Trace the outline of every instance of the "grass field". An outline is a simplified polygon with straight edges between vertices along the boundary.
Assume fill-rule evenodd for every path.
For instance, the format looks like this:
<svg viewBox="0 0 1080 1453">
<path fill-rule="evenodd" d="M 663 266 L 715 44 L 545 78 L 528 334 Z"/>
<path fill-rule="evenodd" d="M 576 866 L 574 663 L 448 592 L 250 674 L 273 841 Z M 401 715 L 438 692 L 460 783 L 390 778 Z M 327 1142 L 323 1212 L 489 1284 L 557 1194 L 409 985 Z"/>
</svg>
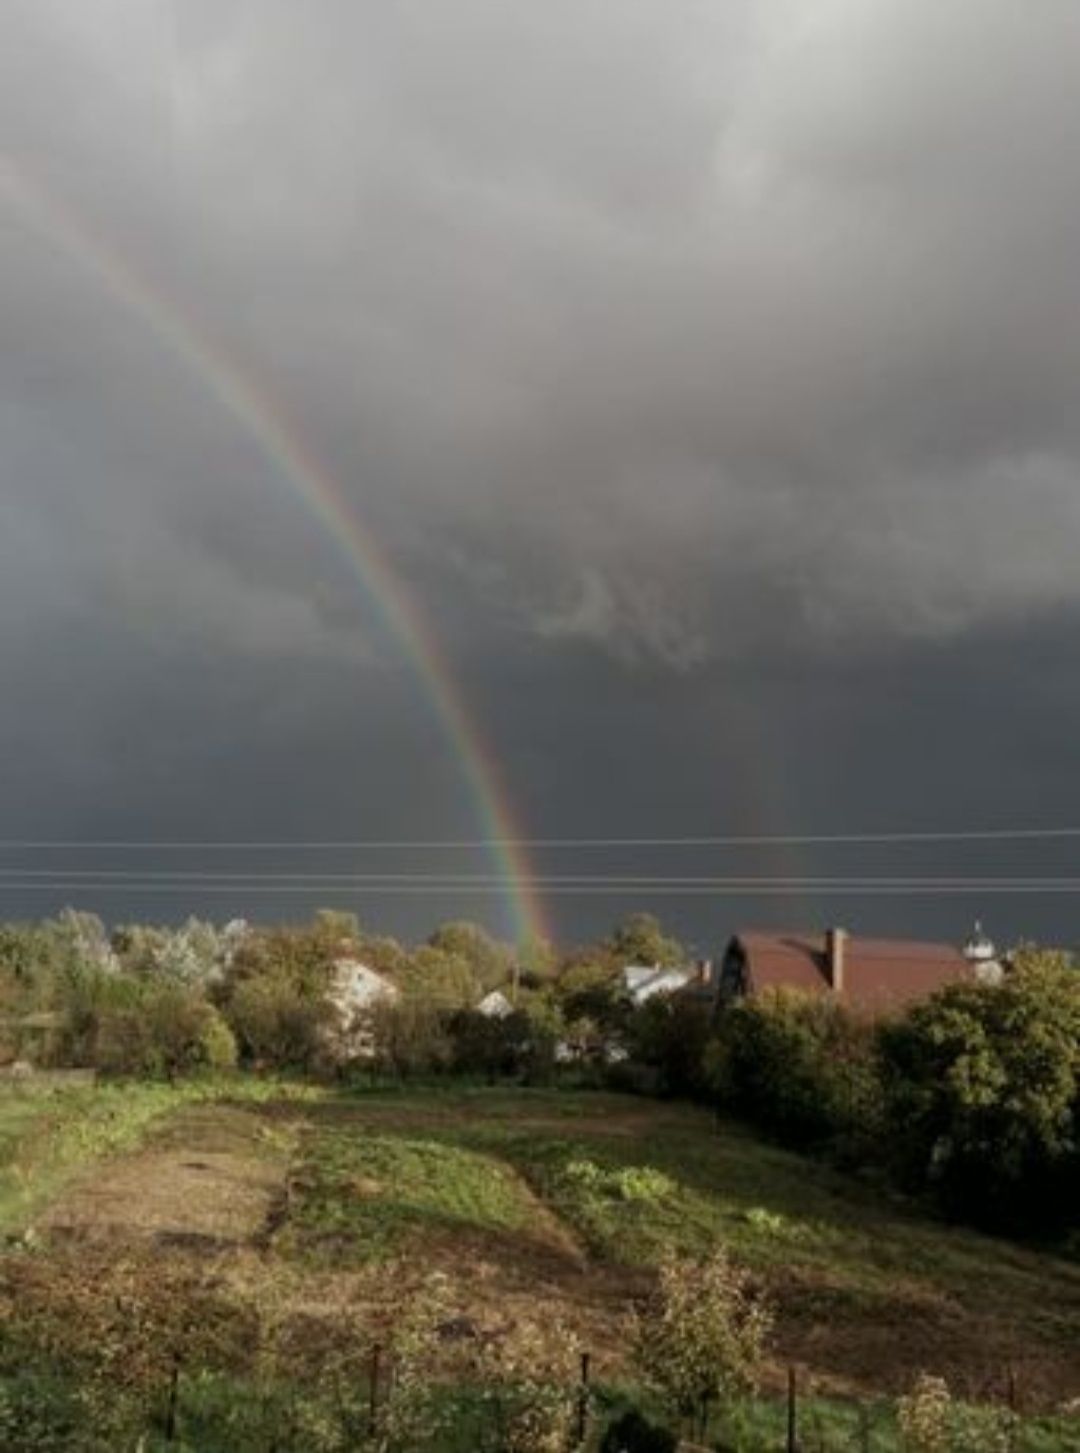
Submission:
<svg viewBox="0 0 1080 1453">
<path fill-rule="evenodd" d="M 325 1327 L 350 1321 L 388 1326 L 408 1289 L 432 1271 L 445 1272 L 457 1321 L 492 1331 L 534 1321 L 564 1329 L 592 1353 L 597 1384 L 615 1390 L 630 1383 L 624 1319 L 667 1249 L 698 1253 L 722 1243 L 757 1274 L 778 1310 L 775 1345 L 765 1384 L 776 1394 L 794 1362 L 823 1447 L 896 1447 L 887 1403 L 923 1370 L 944 1374 L 957 1392 L 974 1400 L 1000 1397 L 1011 1369 L 1023 1409 L 1041 1416 L 1080 1394 L 1080 1266 L 929 1221 L 875 1190 L 759 1141 L 692 1108 L 597 1093 L 457 1090 L 290 1094 L 249 1081 L 230 1086 L 113 1088 L 0 1100 L 0 1225 L 12 1246 L 0 1263 L 0 1312 L 19 1333 L 19 1381 L 47 1376 L 58 1404 L 89 1338 L 100 1346 L 129 1335 L 113 1308 L 138 1306 L 142 1355 L 154 1362 L 153 1327 L 173 1349 L 191 1321 L 220 1324 L 219 1371 L 189 1380 L 185 1391 L 188 1446 L 221 1451 L 260 1447 L 209 1433 L 215 1400 L 234 1408 L 272 1402 L 249 1352 L 270 1301 L 276 1326 L 299 1327 L 297 1365 L 319 1363 Z M 1080 1448 L 1080 1420 L 1028 1423 L 1026 1449 Z M 751 1415 L 766 1445 L 779 1447 L 782 1408 L 766 1399 Z M 177 1321 L 186 1299 L 201 1312 Z"/>
</svg>

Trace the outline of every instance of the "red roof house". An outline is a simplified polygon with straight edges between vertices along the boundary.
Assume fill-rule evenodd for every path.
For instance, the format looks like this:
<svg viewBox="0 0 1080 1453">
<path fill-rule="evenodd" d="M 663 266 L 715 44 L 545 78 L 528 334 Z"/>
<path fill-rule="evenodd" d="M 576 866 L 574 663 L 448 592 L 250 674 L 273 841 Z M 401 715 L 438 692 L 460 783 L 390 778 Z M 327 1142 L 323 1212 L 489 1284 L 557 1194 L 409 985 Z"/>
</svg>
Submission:
<svg viewBox="0 0 1080 1453">
<path fill-rule="evenodd" d="M 720 973 L 720 992 L 736 996 L 753 996 L 770 989 L 790 988 L 813 994 L 828 994 L 855 1011 L 876 1017 L 889 1014 L 954 982 L 990 977 L 983 971 L 986 955 L 973 955 L 971 943 L 962 949 L 948 944 L 862 938 L 835 927 L 822 934 L 742 932 L 730 939 Z"/>
</svg>

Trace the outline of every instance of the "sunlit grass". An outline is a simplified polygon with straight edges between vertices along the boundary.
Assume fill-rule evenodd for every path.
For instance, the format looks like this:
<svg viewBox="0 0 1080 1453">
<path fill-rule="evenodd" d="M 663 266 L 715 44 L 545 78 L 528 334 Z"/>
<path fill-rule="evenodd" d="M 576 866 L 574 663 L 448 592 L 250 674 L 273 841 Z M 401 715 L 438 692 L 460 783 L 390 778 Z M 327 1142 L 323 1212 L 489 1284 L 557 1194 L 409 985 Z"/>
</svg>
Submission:
<svg viewBox="0 0 1080 1453">
<path fill-rule="evenodd" d="M 306 1159 L 295 1175 L 296 1189 L 286 1229 L 277 1243 L 282 1250 L 357 1261 L 378 1260 L 399 1251 L 409 1238 L 420 1232 L 509 1232 L 525 1228 L 531 1207 L 525 1188 L 510 1167 L 499 1159 L 432 1138 L 322 1130 L 308 1141 Z"/>
</svg>

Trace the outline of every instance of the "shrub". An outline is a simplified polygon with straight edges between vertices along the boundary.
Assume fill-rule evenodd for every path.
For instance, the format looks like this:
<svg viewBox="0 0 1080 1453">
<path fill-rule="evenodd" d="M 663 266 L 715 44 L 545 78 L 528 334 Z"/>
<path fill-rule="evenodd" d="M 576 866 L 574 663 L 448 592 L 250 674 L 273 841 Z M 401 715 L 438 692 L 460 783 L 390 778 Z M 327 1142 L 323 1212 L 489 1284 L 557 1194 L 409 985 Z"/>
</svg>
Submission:
<svg viewBox="0 0 1080 1453">
<path fill-rule="evenodd" d="M 755 1291 L 746 1272 L 734 1264 L 721 1248 L 704 1262 L 670 1256 L 661 1264 L 658 1289 L 649 1305 L 637 1314 L 634 1332 L 634 1356 L 646 1381 L 654 1386 L 675 1414 L 684 1417 L 697 1414 L 704 1405 L 753 1389 L 772 1323 L 771 1309 Z"/>
<path fill-rule="evenodd" d="M 453 1043 L 447 1030 L 445 1013 L 419 999 L 406 998 L 399 1002 L 380 1000 L 373 1007 L 370 1017 L 375 1053 L 375 1063 L 379 1068 L 402 1078 L 442 1071 L 449 1065 L 454 1051 Z"/>
<path fill-rule="evenodd" d="M 238 1057 L 238 1048 L 235 1036 L 222 1015 L 210 1005 L 205 1005 L 208 1012 L 199 1034 L 199 1052 L 201 1065 L 210 1070 L 225 1070 L 235 1068 Z"/>
<path fill-rule="evenodd" d="M 335 1011 L 329 1001 L 309 996 L 288 979 L 276 976 L 263 979 L 248 979 L 234 988 L 223 1010 L 245 1059 L 284 1069 L 313 1069 L 323 1057 L 327 1028 Z"/>
<path fill-rule="evenodd" d="M 705 1050 L 711 1033 L 711 1013 L 709 1008 L 697 1001 L 677 995 L 656 995 L 644 1003 L 629 1016 L 624 1033 L 632 1060 L 652 1070 L 659 1093 L 671 1095 L 693 1095 L 702 1093 L 705 1088 L 703 1073 Z"/>
<path fill-rule="evenodd" d="M 899 1399 L 897 1405 L 897 1423 L 905 1453 L 1008 1453 L 1013 1445 L 1015 1416 L 1002 1408 L 977 1407 L 955 1402 L 944 1379 L 922 1373 L 909 1394 Z"/>
<path fill-rule="evenodd" d="M 482 1344 L 475 1369 L 497 1426 L 499 1453 L 565 1453 L 571 1442 L 580 1393 L 578 1378 L 579 1346 L 572 1331 L 556 1322 L 543 1326 L 518 1322 L 507 1333 Z"/>
</svg>

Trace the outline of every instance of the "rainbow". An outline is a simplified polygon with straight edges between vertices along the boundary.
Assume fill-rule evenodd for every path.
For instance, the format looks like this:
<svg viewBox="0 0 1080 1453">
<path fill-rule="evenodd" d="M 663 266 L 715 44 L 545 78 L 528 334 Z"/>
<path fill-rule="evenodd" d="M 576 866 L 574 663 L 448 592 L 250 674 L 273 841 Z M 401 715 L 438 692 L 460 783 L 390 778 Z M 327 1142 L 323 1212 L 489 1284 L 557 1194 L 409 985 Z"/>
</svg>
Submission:
<svg viewBox="0 0 1080 1453">
<path fill-rule="evenodd" d="M 196 322 L 54 194 L 6 160 L 0 170 L 0 191 L 27 222 L 92 275 L 119 304 L 137 316 L 153 335 L 208 392 L 254 444 L 326 532 L 343 557 L 363 596 L 408 664 L 454 758 L 490 859 L 506 883 L 506 904 L 511 932 L 518 941 L 549 937 L 546 916 L 510 802 L 493 757 L 428 624 L 378 544 L 360 520 L 340 484 L 261 385 L 203 332 Z"/>
</svg>

